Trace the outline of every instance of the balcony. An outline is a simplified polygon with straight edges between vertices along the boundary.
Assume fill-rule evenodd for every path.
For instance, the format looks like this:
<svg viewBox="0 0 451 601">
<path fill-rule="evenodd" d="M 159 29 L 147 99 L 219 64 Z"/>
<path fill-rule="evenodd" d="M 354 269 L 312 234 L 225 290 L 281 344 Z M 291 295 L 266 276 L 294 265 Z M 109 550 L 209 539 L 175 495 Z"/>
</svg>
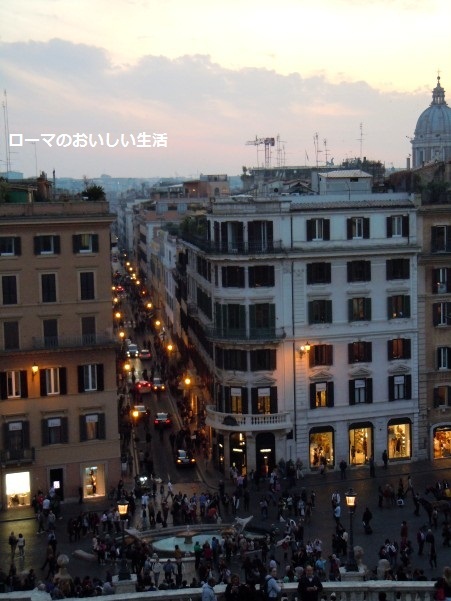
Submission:
<svg viewBox="0 0 451 601">
<path fill-rule="evenodd" d="M 242 342 L 251 343 L 269 343 L 278 341 L 284 339 L 286 335 L 284 328 L 276 328 L 272 327 L 266 328 L 254 328 L 250 329 L 242 328 L 228 328 L 211 326 L 213 327 L 204 327 L 206 338 L 212 341 Z"/>
<path fill-rule="evenodd" d="M 184 236 L 184 240 L 208 254 L 221 255 L 263 255 L 268 254 L 270 255 L 284 253 L 288 250 L 283 246 L 282 241 L 252 242 L 246 242 L 242 241 L 238 242 L 213 242 L 198 237 Z"/>
<path fill-rule="evenodd" d="M 216 411 L 213 405 L 206 406 L 207 415 L 206 420 L 207 425 L 218 430 L 233 431 L 243 430 L 255 432 L 273 430 L 285 430 L 288 432 L 292 430 L 293 426 L 290 414 L 287 412 L 271 414 L 237 414 L 225 413 Z"/>
<path fill-rule="evenodd" d="M 110 336 L 106 335 L 92 334 L 93 335 L 73 336 L 66 336 L 44 337 L 43 338 L 33 337 L 32 342 L 32 346 L 33 350 L 53 350 L 84 347 L 116 346 L 117 342 Z"/>
<path fill-rule="evenodd" d="M 35 460 L 35 447 L 30 448 L 0 450 L 0 462 L 2 466 L 14 465 L 21 464 L 32 464 Z"/>
</svg>

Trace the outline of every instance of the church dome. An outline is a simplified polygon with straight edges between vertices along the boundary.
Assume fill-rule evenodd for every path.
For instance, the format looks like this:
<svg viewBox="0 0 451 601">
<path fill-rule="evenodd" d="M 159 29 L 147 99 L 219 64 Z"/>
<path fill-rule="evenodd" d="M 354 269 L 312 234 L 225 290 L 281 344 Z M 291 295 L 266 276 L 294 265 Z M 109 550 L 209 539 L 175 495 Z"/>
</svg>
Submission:
<svg viewBox="0 0 451 601">
<path fill-rule="evenodd" d="M 423 111 L 418 119 L 415 130 L 412 146 L 414 162 L 414 166 L 420 166 L 426 162 L 450 160 L 451 156 L 451 109 L 447 104 L 445 100 L 445 90 L 440 84 L 440 77 L 437 77 L 437 84 L 432 93 L 432 101 L 429 107 Z"/>
</svg>

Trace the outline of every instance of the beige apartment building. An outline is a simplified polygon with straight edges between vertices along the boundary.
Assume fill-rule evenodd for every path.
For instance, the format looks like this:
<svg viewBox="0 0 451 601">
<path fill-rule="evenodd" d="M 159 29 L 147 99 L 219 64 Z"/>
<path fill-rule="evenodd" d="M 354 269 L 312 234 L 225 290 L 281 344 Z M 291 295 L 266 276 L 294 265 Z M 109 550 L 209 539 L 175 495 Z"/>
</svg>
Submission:
<svg viewBox="0 0 451 601">
<path fill-rule="evenodd" d="M 113 219 L 105 202 L 74 201 L 58 202 L 44 201 L 18 204 L 0 203 L 0 397 L 2 426 L 0 432 L 0 498 L 4 509 L 13 510 L 30 504 L 33 496 L 39 489 L 46 493 L 53 488 L 63 500 L 76 499 L 81 491 L 84 497 L 104 496 L 120 477 L 120 448 L 117 418 L 116 371 L 115 343 L 112 331 L 110 247 L 110 226 Z"/>
</svg>

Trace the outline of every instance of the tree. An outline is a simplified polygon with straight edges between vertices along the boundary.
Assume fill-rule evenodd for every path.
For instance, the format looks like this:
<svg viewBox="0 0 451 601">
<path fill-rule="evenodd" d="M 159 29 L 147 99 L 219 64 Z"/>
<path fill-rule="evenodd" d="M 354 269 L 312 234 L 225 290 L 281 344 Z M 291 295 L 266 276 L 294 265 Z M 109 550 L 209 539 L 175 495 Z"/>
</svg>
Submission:
<svg viewBox="0 0 451 601">
<path fill-rule="evenodd" d="M 86 187 L 82 195 L 90 201 L 94 201 L 105 200 L 105 192 L 102 186 L 92 184 Z"/>
</svg>

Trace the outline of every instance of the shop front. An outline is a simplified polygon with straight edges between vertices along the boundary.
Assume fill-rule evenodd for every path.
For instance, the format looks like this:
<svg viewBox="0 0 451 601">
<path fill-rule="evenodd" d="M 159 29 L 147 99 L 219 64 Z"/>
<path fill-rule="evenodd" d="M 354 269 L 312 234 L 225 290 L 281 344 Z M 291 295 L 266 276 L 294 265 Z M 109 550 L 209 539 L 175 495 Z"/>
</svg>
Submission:
<svg viewBox="0 0 451 601">
<path fill-rule="evenodd" d="M 241 433 L 234 433 L 230 434 L 230 466 L 237 469 L 239 474 L 244 475 L 247 473 L 247 459 L 246 438 L 244 434 L 240 432 Z"/>
<path fill-rule="evenodd" d="M 391 419 L 387 426 L 387 451 L 389 460 L 403 459 L 407 459 L 411 458 L 412 450 L 411 429 L 411 421 L 407 418 Z"/>
<path fill-rule="evenodd" d="M 373 456 L 373 425 L 369 422 L 362 422 L 349 425 L 349 459 L 348 461 L 350 465 L 363 465 L 368 462 L 368 459 Z"/>
<path fill-rule="evenodd" d="M 260 476 L 265 478 L 268 477 L 271 472 L 276 465 L 275 448 L 275 436 L 270 432 L 262 432 L 257 434 L 255 438 L 256 460 L 256 468 L 257 472 Z"/>
<path fill-rule="evenodd" d="M 22 472 L 17 472 L 5 474 L 5 489 L 7 505 L 8 510 L 31 505 L 31 489 L 30 484 L 31 480 L 29 471 L 20 471 Z"/>
<path fill-rule="evenodd" d="M 88 499 L 101 496 L 105 496 L 106 485 L 105 484 L 105 467 L 103 464 L 91 465 L 82 467 L 83 496 L 83 497 Z"/>
<path fill-rule="evenodd" d="M 334 431 L 331 426 L 313 427 L 309 433 L 309 465 L 311 469 L 319 469 L 323 462 L 328 467 L 333 467 L 335 463 L 334 450 Z"/>
<path fill-rule="evenodd" d="M 433 428 L 433 459 L 437 459 L 449 457 L 451 456 L 451 424 L 447 424 Z"/>
</svg>

